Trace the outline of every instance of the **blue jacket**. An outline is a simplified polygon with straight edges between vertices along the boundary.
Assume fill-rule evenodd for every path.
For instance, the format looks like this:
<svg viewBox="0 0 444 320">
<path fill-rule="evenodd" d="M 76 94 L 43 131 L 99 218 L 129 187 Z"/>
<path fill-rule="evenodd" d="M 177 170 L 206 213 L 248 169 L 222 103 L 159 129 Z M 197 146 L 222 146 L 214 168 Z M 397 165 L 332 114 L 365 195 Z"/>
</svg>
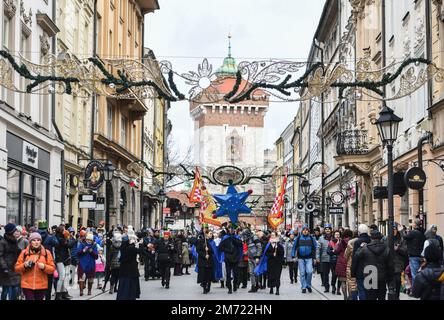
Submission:
<svg viewBox="0 0 444 320">
<path fill-rule="evenodd" d="M 91 244 L 87 244 L 86 242 L 80 242 L 77 247 L 77 253 L 79 257 L 79 263 L 85 273 L 90 273 L 95 271 L 95 262 L 98 256 L 98 251 L 97 246 L 95 243 Z M 87 251 L 85 252 L 83 251 L 86 247 L 91 248 L 94 250 L 91 252 Z"/>
<path fill-rule="evenodd" d="M 292 257 L 299 257 L 297 258 L 304 259 L 314 259 L 316 253 L 317 243 L 314 237 L 310 235 L 304 236 L 306 235 L 301 234 L 301 235 L 297 237 L 294 243 L 292 251 Z M 296 255 L 297 252 L 297 256 Z"/>
<path fill-rule="evenodd" d="M 38 230 L 38 233 L 41 235 L 42 239 L 42 243 L 45 249 L 49 250 L 55 259 L 55 254 L 54 250 L 55 246 L 59 243 L 57 239 L 54 235 L 50 235 L 46 230 Z"/>
</svg>

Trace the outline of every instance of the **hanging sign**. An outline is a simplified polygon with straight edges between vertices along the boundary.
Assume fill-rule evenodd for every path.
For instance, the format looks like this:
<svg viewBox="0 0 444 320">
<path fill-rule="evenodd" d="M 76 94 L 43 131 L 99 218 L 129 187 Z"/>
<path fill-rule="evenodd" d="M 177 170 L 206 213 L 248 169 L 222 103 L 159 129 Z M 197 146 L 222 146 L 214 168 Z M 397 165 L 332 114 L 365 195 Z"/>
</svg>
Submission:
<svg viewBox="0 0 444 320">
<path fill-rule="evenodd" d="M 96 190 L 100 188 L 104 181 L 104 174 L 103 165 L 100 161 L 94 160 L 87 165 L 87 166 L 85 170 L 85 176 L 88 182 L 88 185 L 89 189 Z"/>
<path fill-rule="evenodd" d="M 338 206 L 342 204 L 343 204 L 344 200 L 345 197 L 343 193 L 339 191 L 338 191 L 331 193 L 331 199 L 332 203 Z"/>
<path fill-rule="evenodd" d="M 426 176 L 425 172 L 421 169 L 417 167 L 413 167 L 409 169 L 408 169 L 405 174 L 404 176 L 404 180 L 405 184 L 411 189 L 416 190 L 424 189 L 422 188 L 425 186 L 426 180 Z"/>
</svg>

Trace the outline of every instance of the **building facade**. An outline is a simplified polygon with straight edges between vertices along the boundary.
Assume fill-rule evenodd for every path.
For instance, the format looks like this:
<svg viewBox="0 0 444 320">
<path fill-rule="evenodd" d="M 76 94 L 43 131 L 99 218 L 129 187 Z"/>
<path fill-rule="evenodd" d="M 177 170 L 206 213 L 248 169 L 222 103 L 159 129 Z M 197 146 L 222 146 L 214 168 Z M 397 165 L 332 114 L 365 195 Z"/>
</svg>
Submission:
<svg viewBox="0 0 444 320">
<path fill-rule="evenodd" d="M 48 220 L 51 225 L 60 223 L 63 219 L 63 162 L 62 158 L 63 150 L 62 138 L 55 123 L 54 96 L 47 88 L 42 95 L 13 92 L 2 87 L 0 96 L 0 224 L 11 222 L 27 226 L 34 225 L 40 220 Z M 1 24 L 1 37 L 2 49 L 14 56 L 20 65 L 19 52 L 25 60 L 36 64 L 41 63 L 55 50 L 53 40 L 59 29 L 55 22 L 55 1 L 32 1 L 28 0 L 18 1 L 11 1 L 0 2 Z M 15 86 L 24 92 L 28 83 L 15 72 L 10 77 Z"/>
</svg>

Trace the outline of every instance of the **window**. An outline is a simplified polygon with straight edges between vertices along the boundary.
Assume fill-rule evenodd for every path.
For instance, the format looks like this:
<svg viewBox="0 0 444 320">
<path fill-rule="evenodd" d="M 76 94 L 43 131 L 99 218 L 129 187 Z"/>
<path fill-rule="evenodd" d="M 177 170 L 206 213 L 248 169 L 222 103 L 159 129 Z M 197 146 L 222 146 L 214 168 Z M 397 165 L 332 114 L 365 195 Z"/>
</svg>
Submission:
<svg viewBox="0 0 444 320">
<path fill-rule="evenodd" d="M 19 204 L 20 198 L 19 200 L 20 191 L 19 193 L 20 179 L 20 172 L 14 169 L 9 168 L 7 174 L 7 196 L 6 205 L 7 223 L 14 223 L 19 224 Z"/>
<path fill-rule="evenodd" d="M 122 115 L 121 120 L 121 134 L 120 141 L 122 146 L 126 147 L 126 143 L 127 133 L 126 135 L 127 127 L 127 121 L 128 121 L 126 117 Z"/>
<path fill-rule="evenodd" d="M 113 106 L 110 104 L 108 104 L 107 109 L 107 135 L 110 140 L 112 140 L 113 136 Z"/>
<path fill-rule="evenodd" d="M 46 220 L 47 204 L 47 191 L 48 181 L 44 180 L 45 179 L 36 178 L 36 209 L 34 219 L 34 221 L 42 220 Z"/>
<path fill-rule="evenodd" d="M 20 111 L 24 113 L 29 116 L 30 116 L 31 111 L 30 104 L 30 96 L 29 94 L 21 93 L 20 96 Z M 23 56 L 24 58 L 28 58 L 28 60 L 30 55 L 28 43 L 29 45 L 29 37 L 23 32 L 21 33 L 20 46 L 20 52 Z M 24 78 L 25 77 L 20 77 L 20 88 L 24 91 L 26 91 L 26 87 L 29 81 Z"/>
</svg>

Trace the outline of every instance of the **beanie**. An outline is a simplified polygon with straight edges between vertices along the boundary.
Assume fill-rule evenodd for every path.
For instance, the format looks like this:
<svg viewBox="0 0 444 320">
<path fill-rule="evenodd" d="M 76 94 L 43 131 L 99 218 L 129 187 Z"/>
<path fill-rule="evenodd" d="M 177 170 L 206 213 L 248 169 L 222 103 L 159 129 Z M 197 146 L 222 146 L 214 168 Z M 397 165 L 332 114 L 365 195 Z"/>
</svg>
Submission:
<svg viewBox="0 0 444 320">
<path fill-rule="evenodd" d="M 372 230 L 370 234 L 371 238 L 371 239 L 376 240 L 381 240 L 383 236 L 382 236 L 381 232 L 380 232 L 377 230 Z"/>
<path fill-rule="evenodd" d="M 48 222 L 44 220 L 42 220 L 38 222 L 38 229 L 40 230 L 44 230 L 48 229 Z"/>
<path fill-rule="evenodd" d="M 29 237 L 29 241 L 34 241 L 32 240 L 39 239 L 41 242 L 42 238 L 41 235 L 37 232 L 33 232 L 35 233 L 31 233 L 31 235 Z"/>
<path fill-rule="evenodd" d="M 12 223 L 9 223 L 4 227 L 5 231 L 6 234 L 10 234 L 14 233 L 17 229 L 16 225 Z"/>
<path fill-rule="evenodd" d="M 364 234 L 368 234 L 368 229 L 367 225 L 363 224 L 360 224 L 358 227 L 358 233 L 359 235 Z"/>
<path fill-rule="evenodd" d="M 86 236 L 86 240 L 90 240 L 93 241 L 94 239 L 94 237 L 92 233 L 88 233 Z"/>
<path fill-rule="evenodd" d="M 441 258 L 441 253 L 439 248 L 432 242 L 430 242 L 428 246 L 425 248 L 424 253 L 424 257 L 427 261 L 428 262 L 432 262 L 439 263 L 439 262 Z"/>
</svg>

